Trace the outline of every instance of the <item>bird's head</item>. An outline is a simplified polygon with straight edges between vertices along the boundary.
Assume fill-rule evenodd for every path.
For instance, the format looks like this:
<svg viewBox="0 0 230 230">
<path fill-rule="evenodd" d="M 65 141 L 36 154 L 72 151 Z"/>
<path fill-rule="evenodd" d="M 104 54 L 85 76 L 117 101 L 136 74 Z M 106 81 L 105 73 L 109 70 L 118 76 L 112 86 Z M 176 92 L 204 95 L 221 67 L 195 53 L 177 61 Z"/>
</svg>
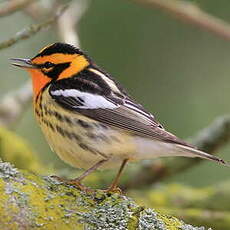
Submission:
<svg viewBox="0 0 230 230">
<path fill-rule="evenodd" d="M 32 78 L 33 84 L 34 96 L 36 97 L 41 90 L 50 82 L 62 79 L 71 77 L 86 68 L 90 64 L 89 59 L 82 51 L 71 45 L 63 43 L 54 43 L 54 44 L 44 47 L 33 59 L 12 58 L 12 64 L 19 67 L 23 68 L 29 72 Z"/>
</svg>

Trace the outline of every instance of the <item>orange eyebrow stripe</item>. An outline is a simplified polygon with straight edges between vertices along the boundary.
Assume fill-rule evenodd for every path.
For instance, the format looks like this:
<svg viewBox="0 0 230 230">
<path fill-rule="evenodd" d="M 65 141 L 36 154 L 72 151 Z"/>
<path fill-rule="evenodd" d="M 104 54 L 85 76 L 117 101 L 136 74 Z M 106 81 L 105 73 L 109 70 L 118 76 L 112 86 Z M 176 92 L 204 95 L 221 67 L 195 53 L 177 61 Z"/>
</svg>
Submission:
<svg viewBox="0 0 230 230">
<path fill-rule="evenodd" d="M 55 64 L 57 64 L 66 62 L 70 62 L 76 57 L 80 55 L 78 54 L 68 54 L 54 53 L 56 54 L 46 55 L 48 56 L 37 57 L 32 60 L 32 63 L 37 64 L 42 64 L 47 61 L 51 62 Z"/>
</svg>

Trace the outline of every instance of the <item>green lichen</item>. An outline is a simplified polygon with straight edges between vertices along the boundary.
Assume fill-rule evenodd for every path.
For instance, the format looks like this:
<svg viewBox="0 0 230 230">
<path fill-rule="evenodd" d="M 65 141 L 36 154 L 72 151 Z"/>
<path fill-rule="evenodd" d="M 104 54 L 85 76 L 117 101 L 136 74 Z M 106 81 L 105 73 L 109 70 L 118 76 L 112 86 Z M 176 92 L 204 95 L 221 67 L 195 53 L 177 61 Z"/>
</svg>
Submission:
<svg viewBox="0 0 230 230">
<path fill-rule="evenodd" d="M 104 201 L 100 202 L 98 202 L 95 208 L 87 212 L 78 213 L 78 214 L 81 218 L 80 219 L 80 223 L 86 223 L 85 227 L 89 230 L 104 230 L 102 229 L 112 230 L 116 229 L 119 230 L 123 230 L 127 229 L 129 219 L 130 219 L 132 215 L 132 211 L 131 206 L 134 206 L 133 205 L 127 198 L 121 199 L 115 194 L 110 197 L 107 197 Z"/>
<path fill-rule="evenodd" d="M 11 165 L 10 163 L 6 162 L 1 162 L 1 159 L 0 161 L 0 178 L 7 179 L 13 178 L 11 179 L 13 179 L 21 177 L 21 176 L 18 170 Z"/>
<path fill-rule="evenodd" d="M 161 230 L 166 230 L 166 228 L 165 224 L 162 220 L 158 218 L 158 214 L 153 210 L 151 209 L 147 209 L 142 212 L 142 213 L 139 220 L 139 224 L 138 228 L 141 230 L 150 230 L 154 229 Z"/>
<path fill-rule="evenodd" d="M 181 230 L 205 230 L 205 227 L 201 226 L 203 227 L 195 227 L 191 225 L 185 224 L 181 227 Z M 213 230 L 210 228 L 208 228 L 208 230 Z"/>
<path fill-rule="evenodd" d="M 176 230 L 182 226 L 183 222 L 172 216 L 168 215 L 158 214 L 158 218 L 162 220 L 163 221 L 165 225 L 167 230 Z"/>
<path fill-rule="evenodd" d="M 75 229 L 84 230 L 132 230 L 136 229 L 143 230 L 149 230 L 153 229 L 160 230 L 181 230 L 182 222 L 172 217 L 163 215 L 153 210 L 144 208 L 125 196 L 116 193 L 108 194 L 99 190 L 88 194 L 80 191 L 75 187 L 71 185 L 65 184 L 52 177 L 40 177 L 32 173 L 16 169 L 7 163 L 0 163 L 0 191 L 1 195 L 0 206 L 0 222 L 1 230 L 33 229 L 46 230 L 60 229 L 61 230 L 71 230 Z"/>
</svg>

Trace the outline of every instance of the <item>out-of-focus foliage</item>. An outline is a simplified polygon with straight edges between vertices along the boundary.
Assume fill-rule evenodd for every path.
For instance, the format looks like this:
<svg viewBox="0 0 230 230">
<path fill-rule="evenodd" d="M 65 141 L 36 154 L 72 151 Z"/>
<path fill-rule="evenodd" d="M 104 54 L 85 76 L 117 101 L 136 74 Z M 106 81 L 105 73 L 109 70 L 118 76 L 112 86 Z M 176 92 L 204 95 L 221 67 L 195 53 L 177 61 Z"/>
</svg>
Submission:
<svg viewBox="0 0 230 230">
<path fill-rule="evenodd" d="M 47 173 L 48 168 L 45 169 L 44 164 L 42 164 L 37 153 L 34 152 L 31 147 L 27 141 L 15 134 L 2 127 L 0 127 L 0 159 L 4 161 L 13 163 L 16 167 L 38 173 L 44 173 L 44 170 Z"/>
<path fill-rule="evenodd" d="M 168 214 L 174 215 L 194 224 L 199 225 L 201 224 L 207 226 L 211 227 L 214 229 L 228 229 L 230 224 L 230 181 L 225 181 L 227 182 L 217 184 L 216 186 L 212 186 L 200 188 L 193 188 L 186 186 L 178 184 L 160 185 L 144 191 L 139 191 L 137 190 L 128 192 L 128 196 L 135 197 L 135 201 L 140 204 L 150 207 L 154 207 L 155 209 Z"/>
</svg>

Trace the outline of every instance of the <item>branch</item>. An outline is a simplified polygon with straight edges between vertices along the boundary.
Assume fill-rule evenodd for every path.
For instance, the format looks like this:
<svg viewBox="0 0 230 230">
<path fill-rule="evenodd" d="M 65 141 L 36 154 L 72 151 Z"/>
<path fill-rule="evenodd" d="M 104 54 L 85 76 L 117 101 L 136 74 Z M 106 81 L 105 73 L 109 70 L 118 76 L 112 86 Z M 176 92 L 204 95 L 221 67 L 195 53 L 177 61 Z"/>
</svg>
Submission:
<svg viewBox="0 0 230 230">
<path fill-rule="evenodd" d="M 43 29 L 47 28 L 49 26 L 55 22 L 61 15 L 67 7 L 67 5 L 65 5 L 52 17 L 48 19 L 41 23 L 29 26 L 30 27 L 26 28 L 19 32 L 13 37 L 7 40 L 0 43 L 0 50 L 3 49 L 7 48 L 22 40 L 27 39 L 34 35 Z"/>
<path fill-rule="evenodd" d="M 31 102 L 32 94 L 31 82 L 29 79 L 29 81 L 18 89 L 11 92 L 5 95 L 0 103 L 0 125 L 7 127 L 13 126 L 19 119 L 29 103 Z"/>
<path fill-rule="evenodd" d="M 56 10 L 60 7 L 59 1 L 57 0 L 54 0 L 50 1 L 37 1 L 36 3 L 32 4 L 31 4 L 27 7 L 24 8 L 23 11 L 25 14 L 29 15 L 32 19 L 36 21 L 40 21 L 43 18 L 47 18 L 49 15 L 49 17 L 55 14 Z"/>
<path fill-rule="evenodd" d="M 131 178 L 124 186 L 124 189 L 131 189 L 147 185 L 161 181 L 164 179 L 195 166 L 199 163 L 205 161 L 200 158 L 190 158 L 174 157 L 176 158 L 161 160 L 157 160 L 150 164 L 142 164 L 137 171 Z M 224 117 L 218 118 L 208 127 L 199 132 L 192 140 L 193 144 L 198 147 L 197 148 L 209 153 L 212 153 L 230 141 L 230 119 L 229 115 Z M 138 183 L 135 182 L 138 181 Z"/>
<path fill-rule="evenodd" d="M 80 40 L 77 32 L 77 28 L 78 24 L 88 8 L 89 4 L 89 1 L 85 0 L 81 0 L 77 1 L 74 1 L 71 3 L 69 8 L 63 14 L 59 19 L 57 23 L 57 29 L 59 33 L 59 35 L 64 42 L 75 45 L 75 46 L 80 47 Z"/>
<path fill-rule="evenodd" d="M 142 230 L 147 229 L 172 229 L 176 230 L 197 229 L 190 226 L 190 228 L 181 221 L 173 217 L 169 216 L 163 215 L 151 209 L 142 207 L 138 205 L 128 197 L 120 195 L 116 193 L 108 194 L 102 191 L 96 191 L 89 194 L 79 191 L 76 187 L 61 183 L 51 177 L 40 177 L 28 172 L 24 172 L 12 167 L 9 163 L 0 163 L 0 179 L 1 195 L 0 204 L 1 208 L 0 217 L 0 222 L 1 230 L 30 229 L 38 230 L 43 229 L 125 229 L 129 230 L 136 229 Z"/>
<path fill-rule="evenodd" d="M 176 216 L 183 219 L 187 222 L 191 222 L 194 224 L 198 225 L 202 222 L 202 225 L 211 227 L 214 229 L 229 229 L 230 207 L 230 179 L 221 183 L 205 187 L 197 188 L 192 188 L 192 187 L 179 184 L 169 184 L 165 185 L 155 186 L 151 189 L 144 190 L 137 190 L 129 192 L 128 195 L 132 197 L 135 197 L 135 201 L 151 208 L 154 207 L 155 209 L 168 214 Z"/>
<path fill-rule="evenodd" d="M 0 17 L 1 17 L 12 14 L 13 13 L 17 11 L 22 9 L 23 8 L 36 1 L 37 0 L 10 0 L 12 1 L 8 1 L 5 3 L 1 3 L 0 6 Z"/>
<path fill-rule="evenodd" d="M 203 11 L 196 5 L 192 3 L 187 1 L 175 0 L 132 0 L 134 1 L 141 4 L 155 8 L 158 8 L 185 22 L 192 24 L 199 27 L 204 30 L 208 31 L 224 39 L 229 40 L 230 40 L 230 25 L 226 22 Z"/>
</svg>

